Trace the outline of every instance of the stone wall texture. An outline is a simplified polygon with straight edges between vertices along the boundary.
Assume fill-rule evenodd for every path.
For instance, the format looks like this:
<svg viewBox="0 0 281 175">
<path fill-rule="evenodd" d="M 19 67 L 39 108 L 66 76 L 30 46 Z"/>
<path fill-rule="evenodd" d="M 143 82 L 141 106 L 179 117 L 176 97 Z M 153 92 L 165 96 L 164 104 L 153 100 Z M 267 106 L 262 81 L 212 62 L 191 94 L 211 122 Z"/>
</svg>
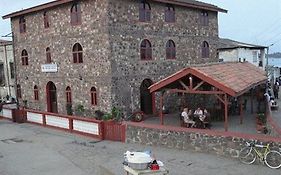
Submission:
<svg viewBox="0 0 281 175">
<path fill-rule="evenodd" d="M 199 25 L 201 10 L 183 7 L 175 5 L 176 23 L 166 23 L 164 19 L 165 3 L 150 2 L 152 11 L 150 23 L 139 22 L 139 2 L 130 0 L 85 0 L 80 1 L 82 13 L 82 24 L 75 26 L 70 25 L 70 13 L 71 3 L 46 10 L 50 20 L 50 28 L 44 29 L 43 11 L 25 15 L 27 32 L 19 34 L 19 17 L 12 18 L 12 28 L 14 35 L 18 83 L 22 89 L 22 100 L 27 100 L 28 106 L 37 110 L 47 110 L 46 100 L 46 84 L 51 81 L 55 84 L 57 89 L 58 107 L 59 113 L 66 113 L 66 97 L 65 90 L 67 86 L 71 87 L 73 103 L 74 107 L 81 103 L 91 115 L 96 110 L 108 111 L 114 106 L 121 108 L 124 113 L 129 113 L 136 109 L 140 109 L 140 87 L 143 79 L 149 79 L 155 82 L 191 64 L 217 62 L 218 23 L 217 12 L 209 12 L 209 26 Z M 41 65 L 46 63 L 46 55 L 45 51 L 48 46 L 51 50 L 52 61 L 58 65 L 58 73 L 41 73 Z M 143 39 L 150 40 L 153 50 L 152 54 L 153 59 L 149 61 L 140 61 L 140 44 Z M 83 48 L 83 64 L 74 64 L 72 60 L 72 48 L 75 43 L 80 43 Z M 176 43 L 176 60 L 166 60 L 165 48 L 166 42 L 171 39 Z M 210 48 L 210 58 L 201 58 L 201 46 L 203 41 L 208 41 Z M 97 88 L 98 96 L 98 106 L 92 106 L 90 100 L 90 90 L 93 86 Z M 29 66 L 21 66 L 21 53 L 23 49 L 27 50 L 29 58 Z M 39 86 L 39 101 L 34 101 L 33 85 Z"/>
<path fill-rule="evenodd" d="M 246 140 L 248 142 L 253 141 L 259 144 L 265 144 L 269 142 L 271 143 L 271 149 L 281 151 L 281 139 L 270 137 L 260 137 L 256 135 L 244 135 L 238 136 L 237 134 L 233 134 L 220 132 L 199 130 L 189 129 L 184 128 L 182 129 L 173 129 L 169 128 L 161 129 L 159 127 L 145 126 L 137 126 L 133 124 L 128 124 L 126 132 L 126 143 L 135 143 L 152 146 L 160 146 L 169 148 L 173 149 L 186 150 L 192 150 L 200 152 L 209 153 L 218 155 L 228 157 L 238 158 L 239 152 L 246 144 Z"/>
</svg>

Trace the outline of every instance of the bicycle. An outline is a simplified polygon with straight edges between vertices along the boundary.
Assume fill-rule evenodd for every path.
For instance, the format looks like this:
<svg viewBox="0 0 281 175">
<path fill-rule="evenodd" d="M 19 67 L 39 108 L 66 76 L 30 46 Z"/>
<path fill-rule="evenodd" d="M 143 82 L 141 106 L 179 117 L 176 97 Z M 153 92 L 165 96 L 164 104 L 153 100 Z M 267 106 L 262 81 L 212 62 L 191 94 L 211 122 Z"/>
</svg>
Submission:
<svg viewBox="0 0 281 175">
<path fill-rule="evenodd" d="M 277 151 L 273 150 L 270 150 L 269 145 L 271 144 L 262 145 L 256 144 L 252 142 L 250 143 L 246 142 L 246 147 L 242 148 L 239 154 L 239 160 L 244 163 L 246 164 L 250 164 L 254 163 L 257 157 L 259 158 L 260 162 L 265 163 L 269 168 L 276 169 L 281 167 L 281 153 Z"/>
</svg>

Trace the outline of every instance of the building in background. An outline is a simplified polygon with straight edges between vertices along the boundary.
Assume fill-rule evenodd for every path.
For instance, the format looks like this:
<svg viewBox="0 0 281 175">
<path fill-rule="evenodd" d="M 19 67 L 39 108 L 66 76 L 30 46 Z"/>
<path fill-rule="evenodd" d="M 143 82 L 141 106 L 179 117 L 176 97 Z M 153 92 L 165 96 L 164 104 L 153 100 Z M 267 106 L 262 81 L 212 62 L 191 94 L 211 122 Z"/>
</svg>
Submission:
<svg viewBox="0 0 281 175">
<path fill-rule="evenodd" d="M 66 113 L 70 111 L 83 110 L 86 115 L 91 115 L 95 110 L 109 111 L 114 107 L 118 107 L 126 114 L 137 110 L 141 110 L 148 114 L 156 112 L 155 95 L 149 93 L 148 87 L 159 80 L 191 64 L 218 62 L 217 54 L 218 36 L 218 12 L 228 12 L 216 6 L 192 0 L 165 1 L 151 0 L 146 1 L 124 0 L 59 0 L 9 14 L 3 17 L 4 19 L 11 18 L 12 32 L 13 30 L 17 73 L 17 94 L 20 104 L 26 103 L 30 108 L 51 112 Z"/>
<path fill-rule="evenodd" d="M 6 99 L 7 95 L 8 96 L 10 97 L 8 98 L 15 97 L 15 91 L 14 87 L 15 81 L 14 61 L 13 52 L 13 48 L 12 41 L 0 40 L 0 99 Z"/>
<path fill-rule="evenodd" d="M 270 58 L 269 56 L 268 60 L 269 70 L 269 77 L 272 81 L 272 83 L 275 83 L 277 78 L 278 79 L 280 84 L 281 82 L 281 58 Z"/>
<path fill-rule="evenodd" d="M 220 38 L 219 41 L 218 51 L 219 59 L 220 62 L 244 62 L 246 61 L 255 65 L 262 68 L 265 70 L 266 63 L 265 52 L 267 47 L 263 46 L 256 45 L 244 43 L 228 39 L 222 38 Z"/>
</svg>

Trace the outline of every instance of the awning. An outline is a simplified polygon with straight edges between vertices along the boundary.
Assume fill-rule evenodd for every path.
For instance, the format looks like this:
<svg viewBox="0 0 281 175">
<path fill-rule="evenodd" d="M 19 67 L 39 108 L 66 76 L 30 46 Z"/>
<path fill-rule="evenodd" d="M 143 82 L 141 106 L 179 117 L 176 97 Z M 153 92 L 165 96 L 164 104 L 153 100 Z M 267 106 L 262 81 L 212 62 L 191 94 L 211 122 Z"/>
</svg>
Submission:
<svg viewBox="0 0 281 175">
<path fill-rule="evenodd" d="M 263 84 L 267 81 L 266 72 L 252 64 L 247 62 L 227 62 L 223 63 L 217 63 L 205 65 L 201 65 L 188 67 L 179 71 L 172 75 L 165 78 L 154 84 L 149 87 L 151 93 L 156 91 L 160 91 L 163 89 L 170 89 L 177 86 L 183 84 L 179 81 L 189 82 L 183 79 L 186 78 L 187 80 L 189 76 L 196 77 L 214 87 L 215 87 L 229 95 L 233 97 L 237 97 L 258 85 Z"/>
</svg>

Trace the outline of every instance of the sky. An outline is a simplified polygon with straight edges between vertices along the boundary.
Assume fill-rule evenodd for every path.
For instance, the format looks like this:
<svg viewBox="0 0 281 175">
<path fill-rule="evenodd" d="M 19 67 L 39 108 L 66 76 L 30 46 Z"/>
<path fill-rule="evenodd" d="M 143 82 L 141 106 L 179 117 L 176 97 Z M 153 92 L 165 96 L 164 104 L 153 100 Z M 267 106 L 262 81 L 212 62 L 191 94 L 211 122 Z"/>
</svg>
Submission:
<svg viewBox="0 0 281 175">
<path fill-rule="evenodd" d="M 219 13 L 219 36 L 223 38 L 227 38 L 247 43 L 266 46 L 270 46 L 269 51 L 270 53 L 277 52 L 281 52 L 281 0 L 202 0 L 200 1 L 210 3 L 220 7 L 224 9 L 228 10 L 228 13 Z M 13 12 L 27 8 L 44 3 L 52 1 L 53 0 L 0 0 L 0 17 Z M 7 34 L 11 33 L 10 21 L 9 19 L 3 20 L 1 17 L 0 21 L 0 36 L 3 36 Z M 1 39 L 11 39 L 1 37 Z"/>
</svg>

